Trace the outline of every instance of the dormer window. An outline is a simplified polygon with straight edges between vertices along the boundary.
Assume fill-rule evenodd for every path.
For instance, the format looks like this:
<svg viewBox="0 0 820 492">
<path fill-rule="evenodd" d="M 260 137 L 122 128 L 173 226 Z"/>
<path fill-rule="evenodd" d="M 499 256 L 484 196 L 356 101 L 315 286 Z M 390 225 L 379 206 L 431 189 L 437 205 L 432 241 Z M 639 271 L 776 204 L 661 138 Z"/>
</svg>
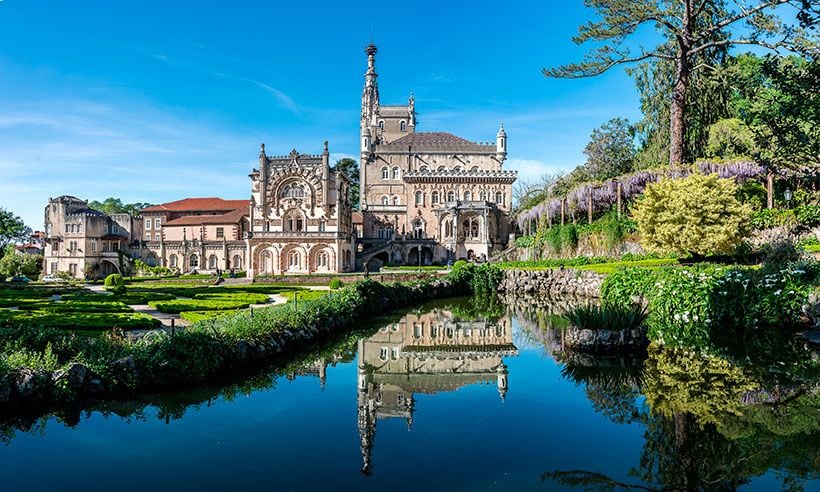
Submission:
<svg viewBox="0 0 820 492">
<path fill-rule="evenodd" d="M 402 132 L 406 132 L 407 126 L 407 125 L 406 121 L 402 120 L 400 123 L 400 131 Z"/>
</svg>

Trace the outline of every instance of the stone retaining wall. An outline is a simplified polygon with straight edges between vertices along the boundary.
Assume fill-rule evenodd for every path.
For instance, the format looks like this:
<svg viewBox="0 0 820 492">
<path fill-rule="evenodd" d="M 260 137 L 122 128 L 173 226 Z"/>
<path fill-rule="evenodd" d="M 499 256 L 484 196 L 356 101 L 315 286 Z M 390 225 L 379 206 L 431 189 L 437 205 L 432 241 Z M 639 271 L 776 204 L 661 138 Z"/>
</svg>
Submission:
<svg viewBox="0 0 820 492">
<path fill-rule="evenodd" d="M 564 296 L 569 295 L 596 298 L 600 297 L 601 288 L 605 275 L 590 271 L 589 270 L 569 269 L 528 270 L 504 270 L 504 278 L 499 285 L 499 291 L 515 293 L 538 293 Z"/>
</svg>

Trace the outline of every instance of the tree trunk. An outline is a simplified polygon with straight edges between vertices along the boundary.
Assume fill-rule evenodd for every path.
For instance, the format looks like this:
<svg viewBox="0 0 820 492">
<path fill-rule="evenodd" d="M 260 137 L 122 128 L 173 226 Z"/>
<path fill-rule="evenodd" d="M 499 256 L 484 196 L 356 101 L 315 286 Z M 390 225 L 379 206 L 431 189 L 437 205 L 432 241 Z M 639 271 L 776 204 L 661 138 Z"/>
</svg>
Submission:
<svg viewBox="0 0 820 492">
<path fill-rule="evenodd" d="M 767 174 L 767 208 L 772 210 L 773 206 L 773 174 L 771 170 Z"/>
<path fill-rule="evenodd" d="M 670 115 L 670 165 L 677 165 L 683 163 L 685 156 L 685 131 L 686 99 L 690 78 L 691 69 L 689 52 L 692 27 L 691 23 L 692 9 L 692 0 L 685 0 L 680 34 L 678 38 L 678 47 L 679 51 L 675 59 L 675 76 Z"/>
</svg>

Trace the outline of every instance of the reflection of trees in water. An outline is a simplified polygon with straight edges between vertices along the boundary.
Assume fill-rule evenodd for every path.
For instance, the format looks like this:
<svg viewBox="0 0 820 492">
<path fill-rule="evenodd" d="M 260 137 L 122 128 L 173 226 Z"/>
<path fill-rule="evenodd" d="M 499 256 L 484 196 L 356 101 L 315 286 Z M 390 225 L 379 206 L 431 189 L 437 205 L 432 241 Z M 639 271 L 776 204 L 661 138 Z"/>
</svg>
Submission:
<svg viewBox="0 0 820 492">
<path fill-rule="evenodd" d="M 275 389 L 278 379 L 296 374 L 320 376 L 322 364 L 334 366 L 339 363 L 351 362 L 356 357 L 356 341 L 364 334 L 369 334 L 372 329 L 368 328 L 325 340 L 306 353 L 281 362 L 277 366 L 260 367 L 228 376 L 221 382 L 212 386 L 158 394 L 146 394 L 127 400 L 108 400 L 101 402 L 90 402 L 82 406 L 60 407 L 25 413 L 0 415 L 0 442 L 10 444 L 19 432 L 45 436 L 47 422 L 53 418 L 59 424 L 72 429 L 97 414 L 105 418 L 118 417 L 127 423 L 143 421 L 153 418 L 169 423 L 183 418 L 186 413 L 208 407 L 218 401 L 232 401 L 241 396 L 247 396 L 254 392 Z"/>
<path fill-rule="evenodd" d="M 720 357 L 652 347 L 642 370 L 636 375 L 634 368 L 608 359 L 563 352 L 560 357 L 565 364 L 563 375 L 577 384 L 584 384 L 595 409 L 616 422 L 640 422 L 645 426 L 644 445 L 638 465 L 628 472 L 638 483 L 626 483 L 590 470 L 568 470 L 545 473 L 541 478 L 591 490 L 641 489 L 649 490 L 734 490 L 770 470 L 777 470 L 784 489 L 801 490 L 803 481 L 820 479 L 820 396 L 817 383 L 787 387 L 776 386 L 767 388 L 759 377 L 762 368 L 741 368 Z M 634 404 L 641 393 L 645 396 L 649 411 L 643 411 Z"/>
</svg>

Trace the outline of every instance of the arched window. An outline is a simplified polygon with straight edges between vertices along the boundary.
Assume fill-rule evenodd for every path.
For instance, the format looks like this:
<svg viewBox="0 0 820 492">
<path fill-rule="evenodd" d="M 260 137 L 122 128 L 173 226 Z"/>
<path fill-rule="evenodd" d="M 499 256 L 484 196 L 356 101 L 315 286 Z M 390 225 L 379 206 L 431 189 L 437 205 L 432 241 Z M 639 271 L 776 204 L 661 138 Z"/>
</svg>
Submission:
<svg viewBox="0 0 820 492">
<path fill-rule="evenodd" d="M 498 191 L 495 196 L 495 200 L 498 205 L 504 205 L 504 198 L 502 192 Z"/>
<path fill-rule="evenodd" d="M 326 228 L 326 222 L 323 218 L 319 223 L 319 231 L 321 232 L 325 232 Z"/>
<path fill-rule="evenodd" d="M 232 259 L 231 266 L 231 268 L 236 269 L 241 269 L 242 267 L 242 259 L 240 255 L 234 255 Z"/>
<path fill-rule="evenodd" d="M 329 263 L 328 259 L 328 255 L 327 252 L 322 251 L 317 254 L 317 267 L 327 268 Z"/>
<path fill-rule="evenodd" d="M 305 195 L 305 188 L 303 184 L 295 182 L 291 182 L 283 186 L 281 191 L 280 196 L 284 198 L 303 198 Z"/>
<path fill-rule="evenodd" d="M 389 170 L 386 166 L 381 168 L 381 173 L 382 179 L 389 179 Z"/>
<path fill-rule="evenodd" d="M 198 267 L 198 257 L 196 254 L 192 254 L 189 258 L 189 267 L 192 269 Z"/>
<path fill-rule="evenodd" d="M 178 267 L 177 266 L 178 259 L 176 255 L 175 254 L 171 254 L 169 258 L 169 267 L 174 268 Z"/>
<path fill-rule="evenodd" d="M 208 259 L 208 268 L 211 269 L 216 269 L 217 267 L 217 260 L 218 262 L 216 255 L 210 255 Z"/>
<path fill-rule="evenodd" d="M 405 132 L 407 127 L 407 124 L 405 120 L 402 120 L 400 123 L 400 130 L 401 132 Z"/>
<path fill-rule="evenodd" d="M 439 195 L 438 191 L 433 191 L 431 194 L 431 204 L 438 204 L 439 202 Z"/>
<path fill-rule="evenodd" d="M 393 200 L 393 205 L 400 205 L 400 200 L 399 196 L 393 196 L 392 202 Z"/>
<path fill-rule="evenodd" d="M 419 191 L 415 191 L 415 206 L 419 206 L 423 205 L 424 200 L 424 196 L 423 192 Z"/>
<path fill-rule="evenodd" d="M 389 203 L 389 198 L 387 196 L 383 196 L 382 199 L 382 205 L 388 205 Z"/>
<path fill-rule="evenodd" d="M 272 256 L 270 251 L 266 250 L 261 253 L 260 257 L 261 259 L 261 263 L 260 268 L 262 273 L 270 273 L 273 271 L 272 264 Z"/>
<path fill-rule="evenodd" d="M 300 255 L 298 251 L 291 251 L 289 254 L 288 258 L 289 260 L 288 264 L 290 269 L 298 269 L 300 264 Z"/>
<path fill-rule="evenodd" d="M 451 202 L 455 201 L 455 192 L 453 191 L 449 191 L 447 194 L 447 201 L 450 202 Z"/>
<path fill-rule="evenodd" d="M 385 125 L 385 124 L 384 120 L 381 120 L 378 122 L 378 126 L 381 131 L 384 131 Z"/>
<path fill-rule="evenodd" d="M 482 190 L 479 195 L 481 201 L 485 201 L 486 199 L 486 192 Z"/>
<path fill-rule="evenodd" d="M 424 237 L 424 224 L 422 220 L 420 219 L 416 219 L 413 223 L 413 230 L 414 238 L 415 238 L 419 239 Z"/>
<path fill-rule="evenodd" d="M 392 170 L 392 179 L 396 180 L 400 179 L 400 171 L 399 167 L 393 167 Z"/>
<path fill-rule="evenodd" d="M 286 215 L 284 219 L 284 225 L 285 231 L 292 232 L 300 232 L 304 230 L 304 220 L 302 214 L 297 210 L 290 210 Z"/>
<path fill-rule="evenodd" d="M 472 195 L 471 191 L 468 190 L 464 192 L 464 200 L 467 201 L 471 201 L 472 199 Z"/>
</svg>

